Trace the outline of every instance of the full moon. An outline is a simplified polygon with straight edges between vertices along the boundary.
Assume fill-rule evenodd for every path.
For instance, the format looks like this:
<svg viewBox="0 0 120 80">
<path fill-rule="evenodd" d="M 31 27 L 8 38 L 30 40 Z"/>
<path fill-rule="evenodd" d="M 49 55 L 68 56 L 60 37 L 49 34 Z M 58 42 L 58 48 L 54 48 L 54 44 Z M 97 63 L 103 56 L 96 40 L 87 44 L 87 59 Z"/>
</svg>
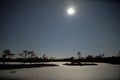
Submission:
<svg viewBox="0 0 120 80">
<path fill-rule="evenodd" d="M 67 12 L 69 15 L 73 15 L 75 11 L 73 8 L 69 8 L 68 7 Z"/>
</svg>

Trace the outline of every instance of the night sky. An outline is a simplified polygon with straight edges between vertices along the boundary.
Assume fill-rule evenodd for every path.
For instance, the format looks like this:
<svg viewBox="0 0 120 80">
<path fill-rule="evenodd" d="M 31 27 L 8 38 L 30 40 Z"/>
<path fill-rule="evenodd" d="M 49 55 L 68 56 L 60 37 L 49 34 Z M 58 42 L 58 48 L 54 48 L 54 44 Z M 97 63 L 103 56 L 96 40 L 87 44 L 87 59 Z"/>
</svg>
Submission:
<svg viewBox="0 0 120 80">
<path fill-rule="evenodd" d="M 11 51 L 12 52 L 17 54 L 22 52 L 24 50 L 32 50 L 36 53 L 41 56 L 41 55 L 45 54 L 49 56 L 64 57 L 68 57 L 73 56 L 79 51 L 81 52 L 82 56 L 85 56 L 89 54 L 96 55 L 104 53 L 107 56 L 116 55 L 120 50 L 120 2 L 112 0 L 0 0 L 0 52 L 1 54 L 4 49 L 10 49 Z M 75 13 L 72 15 L 67 14 L 67 9 L 71 6 L 75 8 Z"/>
</svg>

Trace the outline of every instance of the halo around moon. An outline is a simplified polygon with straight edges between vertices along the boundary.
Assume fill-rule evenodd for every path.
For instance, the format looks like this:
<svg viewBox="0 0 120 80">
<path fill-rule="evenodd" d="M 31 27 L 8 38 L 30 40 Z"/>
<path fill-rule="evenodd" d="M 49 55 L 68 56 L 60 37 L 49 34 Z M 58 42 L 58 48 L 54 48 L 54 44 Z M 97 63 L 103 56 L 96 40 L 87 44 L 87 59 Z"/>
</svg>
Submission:
<svg viewBox="0 0 120 80">
<path fill-rule="evenodd" d="M 68 8 L 67 11 L 68 16 L 69 15 L 73 15 L 75 13 L 75 9 L 73 8 Z"/>
</svg>

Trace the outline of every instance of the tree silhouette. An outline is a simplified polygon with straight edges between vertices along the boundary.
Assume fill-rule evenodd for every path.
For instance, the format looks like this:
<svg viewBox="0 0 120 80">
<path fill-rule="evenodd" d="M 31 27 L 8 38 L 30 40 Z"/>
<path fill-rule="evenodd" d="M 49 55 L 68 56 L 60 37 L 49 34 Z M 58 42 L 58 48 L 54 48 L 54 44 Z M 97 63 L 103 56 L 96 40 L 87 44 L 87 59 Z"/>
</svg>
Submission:
<svg viewBox="0 0 120 80">
<path fill-rule="evenodd" d="M 47 58 L 46 54 L 43 54 L 43 59 L 46 59 Z"/>
<path fill-rule="evenodd" d="M 26 63 L 27 55 L 28 55 L 28 51 L 26 50 L 25 50 L 20 54 L 19 55 L 23 57 L 24 61 L 24 65 Z"/>
<path fill-rule="evenodd" d="M 77 52 L 77 55 L 80 60 L 81 54 L 81 52 Z"/>
<path fill-rule="evenodd" d="M 86 57 L 87 62 L 88 61 L 92 61 L 94 59 L 93 55 L 89 55 L 87 56 Z"/>
<path fill-rule="evenodd" d="M 25 50 L 23 51 L 24 57 L 25 61 L 26 60 L 28 52 L 29 51 Z"/>
<path fill-rule="evenodd" d="M 105 56 L 105 54 L 101 54 L 101 57 L 104 58 Z"/>
<path fill-rule="evenodd" d="M 29 51 L 28 53 L 30 56 L 29 60 L 30 58 L 30 63 L 31 65 L 32 61 L 35 56 L 35 55 L 34 51 Z"/>
<path fill-rule="evenodd" d="M 10 50 L 6 49 L 4 51 L 3 49 L 2 56 L 3 64 L 4 66 L 7 58 L 8 56 L 9 60 L 11 56 L 14 56 L 14 54 L 12 54 Z"/>
<path fill-rule="evenodd" d="M 43 61 L 48 61 L 48 56 L 47 58 L 46 54 L 42 54 L 44 55 L 42 57 Z"/>
<path fill-rule="evenodd" d="M 81 52 L 77 52 L 78 60 L 78 64 L 80 64 L 80 62 Z"/>
<path fill-rule="evenodd" d="M 70 57 L 71 64 L 74 64 L 74 57 L 72 57 L 74 56 Z"/>
</svg>

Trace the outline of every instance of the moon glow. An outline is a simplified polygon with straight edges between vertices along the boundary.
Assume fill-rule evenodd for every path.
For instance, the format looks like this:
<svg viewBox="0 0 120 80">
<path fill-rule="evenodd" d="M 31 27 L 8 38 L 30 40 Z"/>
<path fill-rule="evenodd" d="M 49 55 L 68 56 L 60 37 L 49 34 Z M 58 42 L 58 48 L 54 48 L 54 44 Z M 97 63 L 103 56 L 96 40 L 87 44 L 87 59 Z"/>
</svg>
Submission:
<svg viewBox="0 0 120 80">
<path fill-rule="evenodd" d="M 75 11 L 74 8 L 68 8 L 67 10 L 67 14 L 72 15 L 76 12 Z"/>
</svg>

